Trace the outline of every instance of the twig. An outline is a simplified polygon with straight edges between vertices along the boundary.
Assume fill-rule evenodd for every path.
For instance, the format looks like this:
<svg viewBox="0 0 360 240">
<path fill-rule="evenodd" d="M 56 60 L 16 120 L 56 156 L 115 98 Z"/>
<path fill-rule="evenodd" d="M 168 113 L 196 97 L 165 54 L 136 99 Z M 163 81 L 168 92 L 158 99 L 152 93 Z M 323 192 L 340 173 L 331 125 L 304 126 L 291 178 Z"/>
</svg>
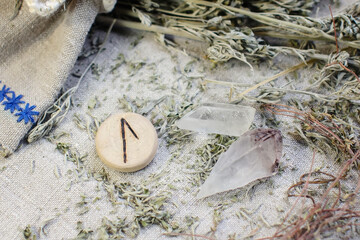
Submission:
<svg viewBox="0 0 360 240">
<path fill-rule="evenodd" d="M 338 175 L 338 176 L 328 188 L 321 198 L 321 202 L 323 203 L 323 209 L 325 208 L 328 201 L 328 199 L 325 199 L 329 193 L 330 191 L 343 176 L 348 167 L 359 158 L 360 154 L 360 150 L 358 150 L 354 156 L 349 160 L 345 163 L 344 167 L 343 167 Z"/>
<path fill-rule="evenodd" d="M 252 91 L 256 89 L 265 84 L 277 79 L 278 78 L 282 76 L 297 70 L 315 61 L 313 58 L 312 60 L 310 60 L 305 63 L 301 63 L 285 70 L 271 77 L 266 79 L 259 83 L 253 86 L 239 94 L 239 98 L 237 101 L 241 99 L 243 96 Z"/>
<path fill-rule="evenodd" d="M 356 74 L 356 73 L 345 66 L 340 62 L 337 63 L 344 69 L 350 73 L 355 76 L 355 77 L 358 81 L 360 84 L 360 79 Z"/>
<path fill-rule="evenodd" d="M 331 16 L 333 24 L 334 34 L 336 46 L 336 53 L 339 53 L 338 42 L 336 32 L 335 20 L 333 16 L 332 10 L 330 5 L 329 4 L 329 9 Z"/>
<path fill-rule="evenodd" d="M 194 237 L 198 237 L 210 240 L 216 240 L 213 238 L 202 235 L 195 234 L 179 233 L 165 233 L 161 235 L 170 236 L 185 236 Z"/>
<path fill-rule="evenodd" d="M 315 150 L 314 150 L 311 164 L 310 169 L 307 180 L 306 181 L 305 185 L 300 194 L 297 198 L 290 210 L 289 210 L 285 216 L 285 217 L 282 222 L 281 225 L 283 225 L 289 216 L 290 214 L 296 206 L 298 202 L 303 195 L 307 189 L 309 182 L 311 174 L 315 159 Z M 278 233 L 282 231 L 278 229 L 274 235 L 274 236 L 278 234 Z"/>
<path fill-rule="evenodd" d="M 307 95 L 314 97 L 319 100 L 329 102 L 336 102 L 336 100 L 332 99 L 331 100 L 328 96 L 312 92 L 301 90 L 282 88 L 275 87 L 259 86 L 258 89 L 263 90 L 279 91 L 282 92 Z M 235 82 L 231 82 L 223 81 L 212 79 L 204 79 L 202 84 L 206 84 L 211 83 L 225 86 L 229 86 L 232 90 L 235 87 L 241 87 L 248 88 L 246 87 L 251 87 L 254 85 L 248 84 L 244 84 Z M 354 126 L 347 123 L 346 122 L 342 122 L 343 124 L 351 126 L 357 129 L 360 129 L 360 127 Z M 230 102 L 236 102 L 236 100 L 232 101 Z"/>
<path fill-rule="evenodd" d="M 21 9 L 23 4 L 23 0 L 16 0 L 15 9 L 15 10 L 12 17 L 11 16 L 10 21 L 14 20 L 18 15 Z"/>
<path fill-rule="evenodd" d="M 148 31 L 158 33 L 167 34 L 186 38 L 199 41 L 203 41 L 202 40 L 201 38 L 183 31 L 176 30 L 169 28 L 156 25 L 147 26 L 141 23 L 137 22 L 118 19 L 115 19 L 110 17 L 102 16 L 98 16 L 96 19 L 97 22 L 102 23 L 106 25 L 110 24 L 112 21 L 116 21 L 115 24 L 118 27 L 123 27 L 140 30 L 144 31 Z"/>
<path fill-rule="evenodd" d="M 348 68 L 342 63 L 338 61 L 334 61 L 334 62 L 328 64 L 325 66 L 329 66 L 333 65 L 338 64 L 345 70 L 353 75 L 358 81 L 360 84 L 360 79 L 356 74 L 355 72 Z M 336 35 L 336 31 L 335 22 L 332 12 L 331 7 L 329 4 L 329 8 L 331 16 L 333 23 L 334 32 L 334 36 L 336 44 L 336 52 L 338 55 L 339 51 L 338 44 L 338 40 Z"/>
</svg>

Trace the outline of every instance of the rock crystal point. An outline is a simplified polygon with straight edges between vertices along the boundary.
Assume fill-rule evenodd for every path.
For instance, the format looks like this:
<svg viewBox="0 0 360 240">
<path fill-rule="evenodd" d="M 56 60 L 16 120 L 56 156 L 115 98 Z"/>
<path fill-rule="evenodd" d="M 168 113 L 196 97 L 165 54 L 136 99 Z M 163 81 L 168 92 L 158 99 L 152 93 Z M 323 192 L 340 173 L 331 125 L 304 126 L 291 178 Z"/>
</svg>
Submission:
<svg viewBox="0 0 360 240">
<path fill-rule="evenodd" d="M 240 136 L 249 129 L 254 119 L 255 111 L 256 111 L 253 107 L 229 104 L 215 103 L 207 103 L 200 106 L 196 109 L 190 112 L 180 119 L 176 124 L 179 128 L 198 132 L 207 133 L 211 133 L 228 135 L 233 136 Z"/>
<path fill-rule="evenodd" d="M 277 172 L 278 164 L 282 154 L 282 136 L 280 130 L 270 129 L 265 129 L 261 128 L 245 132 L 238 140 L 233 143 L 225 153 L 221 154 L 217 162 L 214 166 L 209 176 L 202 186 L 197 196 L 200 199 L 217 193 L 235 189 L 246 185 L 249 183 L 259 179 L 271 176 Z"/>
</svg>

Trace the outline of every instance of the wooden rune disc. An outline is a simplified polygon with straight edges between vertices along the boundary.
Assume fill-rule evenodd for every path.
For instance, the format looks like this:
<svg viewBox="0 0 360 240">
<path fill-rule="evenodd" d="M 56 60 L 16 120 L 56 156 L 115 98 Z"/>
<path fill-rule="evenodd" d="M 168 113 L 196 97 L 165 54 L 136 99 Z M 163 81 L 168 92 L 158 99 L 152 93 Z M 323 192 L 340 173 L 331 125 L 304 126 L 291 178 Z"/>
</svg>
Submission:
<svg viewBox="0 0 360 240">
<path fill-rule="evenodd" d="M 149 120 L 141 115 L 134 113 L 122 113 L 118 114 L 112 115 L 101 124 L 97 132 L 95 140 L 96 148 L 98 155 L 103 162 L 108 166 L 123 172 L 133 172 L 141 169 L 148 165 L 151 162 L 155 155 L 158 147 L 158 138 L 155 128 Z"/>
</svg>

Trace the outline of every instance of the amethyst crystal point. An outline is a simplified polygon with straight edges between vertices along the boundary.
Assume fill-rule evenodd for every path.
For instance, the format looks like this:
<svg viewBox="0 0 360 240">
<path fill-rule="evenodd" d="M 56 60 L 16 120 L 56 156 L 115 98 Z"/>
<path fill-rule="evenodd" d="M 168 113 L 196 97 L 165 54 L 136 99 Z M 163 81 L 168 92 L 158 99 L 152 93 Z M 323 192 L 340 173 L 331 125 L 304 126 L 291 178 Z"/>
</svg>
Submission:
<svg viewBox="0 0 360 240">
<path fill-rule="evenodd" d="M 240 136 L 238 140 L 233 143 L 226 152 L 220 155 L 219 159 L 213 168 L 209 176 L 205 182 L 201 187 L 200 191 L 197 196 L 197 198 L 203 198 L 218 193 L 238 188 L 244 186 L 253 181 L 270 176 L 277 172 L 278 164 L 282 154 L 282 138 L 280 130 L 270 129 L 259 129 L 251 130 Z"/>
<path fill-rule="evenodd" d="M 249 129 L 250 126 L 253 121 L 256 109 L 248 106 L 243 106 L 231 104 L 207 103 L 200 106 L 196 109 L 190 112 L 180 119 L 176 124 L 179 128 L 189 130 L 200 132 L 221 134 L 233 136 L 240 136 Z"/>
</svg>

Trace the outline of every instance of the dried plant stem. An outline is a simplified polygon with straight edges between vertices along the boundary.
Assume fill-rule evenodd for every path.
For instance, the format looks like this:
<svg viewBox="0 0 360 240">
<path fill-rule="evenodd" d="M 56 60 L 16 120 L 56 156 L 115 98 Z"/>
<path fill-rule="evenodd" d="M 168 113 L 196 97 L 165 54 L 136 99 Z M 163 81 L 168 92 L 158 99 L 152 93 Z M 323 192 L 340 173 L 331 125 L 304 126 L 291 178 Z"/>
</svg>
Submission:
<svg viewBox="0 0 360 240">
<path fill-rule="evenodd" d="M 332 10 L 330 4 L 329 6 L 329 10 L 331 15 L 333 26 L 335 40 L 336 46 L 336 53 L 339 53 L 338 40 L 336 34 L 336 29 L 335 20 L 333 16 Z"/>
<path fill-rule="evenodd" d="M 326 66 L 330 66 L 333 65 L 338 64 L 345 70 L 353 75 L 358 81 L 360 84 L 360 79 L 355 72 L 348 68 L 342 63 L 338 61 L 336 61 L 334 62 L 329 64 Z M 329 8 L 333 24 L 334 34 L 336 45 L 336 51 L 337 55 L 339 53 L 338 40 L 337 36 L 336 35 L 336 31 L 335 20 L 332 13 L 331 6 L 329 6 Z"/>
<path fill-rule="evenodd" d="M 360 79 L 356 74 L 356 73 L 345 66 L 340 62 L 338 64 L 345 70 L 352 74 L 354 77 L 355 75 L 355 77 L 358 81 L 360 84 Z"/>
<path fill-rule="evenodd" d="M 308 40 L 315 40 L 313 35 L 303 34 L 305 33 L 297 34 L 293 34 L 283 31 L 282 32 L 274 31 L 272 27 L 262 26 L 258 26 L 260 27 L 255 27 L 251 29 L 258 35 L 261 36 L 266 36 L 284 39 Z M 326 40 L 330 40 L 335 41 L 336 45 L 336 51 L 338 54 L 339 50 L 338 45 L 338 41 L 335 36 L 333 40 L 332 40 L 330 35 L 326 34 Z M 334 34 L 336 37 L 335 21 L 331 10 L 331 6 L 329 6 L 331 16 L 333 24 Z M 298 25 L 296 24 L 290 23 L 292 25 Z M 317 31 L 322 32 L 321 30 L 317 30 Z M 312 28 L 308 28 L 308 30 L 310 29 Z M 304 30 L 303 28 L 300 29 Z M 320 35 L 322 35 L 325 33 L 323 32 L 324 33 Z M 267 24 L 270 25 L 272 24 Z"/>
<path fill-rule="evenodd" d="M 307 190 L 309 184 L 313 166 L 315 161 L 315 152 L 314 150 L 312 160 L 308 176 L 304 187 L 299 195 L 298 195 L 296 200 L 289 211 L 286 214 L 280 226 L 280 227 L 284 225 L 286 221 L 294 209 L 301 198 L 305 196 L 306 195 L 304 195 Z M 275 236 L 284 231 L 288 227 L 283 227 L 282 229 L 278 229 L 274 235 Z M 272 239 L 270 238 L 259 238 L 261 239 L 256 239 L 259 240 Z"/>
<path fill-rule="evenodd" d="M 224 10 L 230 13 L 230 14 L 239 13 L 249 17 L 257 21 L 270 26 L 274 27 L 278 29 L 283 29 L 290 32 L 298 32 L 303 35 L 307 35 L 313 39 L 311 40 L 328 40 L 334 42 L 336 41 L 336 38 L 328 34 L 321 30 L 315 28 L 311 28 L 290 22 L 285 21 L 266 16 L 266 14 L 262 14 L 245 10 L 245 9 L 228 6 L 218 3 L 209 2 L 201 0 L 189 0 L 189 2 L 209 7 L 216 7 Z M 345 41 L 340 40 L 338 41 L 346 46 L 355 48 L 360 50 L 360 44 L 355 42 Z"/>
<path fill-rule="evenodd" d="M 259 36 L 264 36 L 283 39 L 303 40 L 315 40 L 311 37 L 313 36 L 307 36 L 303 35 L 293 34 L 286 32 L 279 32 L 271 30 L 263 31 L 266 29 L 263 27 L 254 27 L 256 28 L 251 28 L 256 35 Z"/>
<path fill-rule="evenodd" d="M 175 36 L 180 37 L 186 38 L 198 41 L 207 41 L 199 35 L 195 34 L 195 32 L 191 31 L 190 32 L 186 31 L 181 28 L 177 28 L 175 29 L 152 24 L 150 27 L 139 22 L 129 21 L 120 19 L 116 19 L 116 27 L 124 27 L 144 31 L 148 31 L 156 33 L 167 34 Z M 310 52 L 297 49 L 297 54 L 295 51 L 295 54 L 305 61 L 302 56 L 299 55 L 299 53 L 312 59 L 316 59 L 326 61 L 328 60 L 328 55 L 315 53 L 310 51 Z M 108 25 L 115 19 L 110 17 L 104 16 L 98 16 L 96 19 L 97 22 L 103 24 Z M 271 49 L 280 51 L 286 49 L 284 46 L 280 48 L 275 46 L 270 46 Z M 349 60 L 349 64 L 359 67 L 359 63 Z M 291 39 L 291 36 L 287 37 L 283 34 L 287 34 L 289 33 L 279 34 L 287 39 Z M 301 39 L 302 36 L 294 35 L 293 38 L 296 39 Z M 304 39 L 308 40 L 314 40 L 310 37 Z M 191 22 L 191 26 L 194 26 L 196 24 L 193 22 Z M 212 35 L 212 37 L 217 38 L 217 35 Z M 186 23 L 182 22 L 185 27 Z M 197 29 L 200 31 L 202 28 Z M 288 50 L 292 50 L 290 47 Z"/>
<path fill-rule="evenodd" d="M 202 235 L 195 234 L 179 233 L 165 233 L 162 235 L 169 236 L 184 236 L 193 237 L 197 237 L 210 240 L 216 240 L 213 238 Z"/>
<path fill-rule="evenodd" d="M 321 199 L 321 203 L 323 204 L 323 209 L 325 208 L 328 201 L 327 197 L 332 188 L 336 187 L 335 186 L 340 180 L 348 169 L 348 167 L 358 159 L 360 155 L 360 150 L 356 152 L 356 153 L 351 159 L 346 162 L 344 166 L 341 170 L 334 182 L 331 184 L 323 195 Z"/>
<path fill-rule="evenodd" d="M 327 126 L 322 123 L 313 116 L 309 112 L 305 112 L 301 111 L 296 108 L 289 106 L 281 104 L 273 104 L 273 106 L 267 105 L 266 109 L 271 112 L 278 115 L 286 116 L 295 118 L 309 125 L 313 129 L 331 141 L 337 140 L 333 142 L 340 150 L 349 154 L 351 156 L 355 155 L 351 148 L 347 146 L 343 140 L 337 135 Z M 338 126 L 331 120 L 330 120 L 333 125 Z M 279 107 L 286 108 L 281 110 Z M 325 116 L 327 115 L 322 115 Z"/>
<path fill-rule="evenodd" d="M 314 150 L 309 172 L 307 179 L 305 183 L 304 187 L 299 195 L 298 195 L 296 200 L 292 207 L 288 212 L 285 217 L 281 225 L 283 225 L 289 216 L 290 214 L 296 206 L 301 197 L 302 197 L 306 196 L 304 195 L 308 188 L 309 182 L 315 160 L 315 150 Z"/>
<path fill-rule="evenodd" d="M 345 177 L 345 173 L 349 168 L 360 156 L 360 151 L 357 151 L 351 159 L 344 164 L 336 178 L 329 174 L 323 173 L 332 177 L 332 179 L 324 180 L 318 179 L 314 181 L 310 181 L 310 176 L 312 172 L 309 173 L 306 181 L 301 180 L 301 182 L 293 185 L 289 189 L 305 184 L 300 195 L 297 195 L 298 197 L 292 208 L 290 209 L 281 225 L 285 225 L 284 224 L 289 215 L 293 210 L 298 201 L 299 197 L 311 197 L 306 195 L 303 195 L 308 188 L 309 184 L 319 184 L 332 182 L 331 186 L 326 191 L 322 196 L 319 203 L 314 203 L 314 205 L 309 208 L 305 216 L 299 218 L 293 223 L 277 230 L 275 234 L 271 237 L 261 238 L 262 239 L 312 239 L 320 236 L 320 233 L 326 230 L 331 230 L 335 228 L 355 225 L 358 223 L 350 222 L 345 224 L 337 221 L 342 221 L 349 220 L 354 217 L 359 218 L 360 216 L 360 212 L 351 210 L 349 206 L 351 202 L 351 198 L 346 199 L 342 207 L 336 207 L 339 203 L 341 191 L 340 180 Z M 327 205 L 326 199 L 330 192 L 336 185 L 338 183 L 338 195 L 335 202 L 330 206 Z M 354 197 L 360 189 L 360 178 L 359 178 L 356 189 L 352 194 Z M 334 227 L 328 224 L 338 222 Z M 314 154 L 313 156 L 312 166 L 314 162 Z M 305 174 L 300 178 L 303 179 Z"/>
<path fill-rule="evenodd" d="M 186 38 L 194 40 L 202 41 L 202 39 L 201 38 L 194 35 L 188 33 L 184 31 L 176 30 L 169 28 L 164 27 L 155 25 L 147 26 L 141 23 L 137 22 L 118 19 L 114 19 L 110 17 L 102 16 L 98 16 L 96 20 L 97 21 L 101 23 L 103 23 L 107 25 L 112 23 L 112 21 L 116 20 L 115 25 L 118 27 L 123 27 L 130 28 L 138 30 L 147 31 L 158 33 L 167 34 Z"/>
<path fill-rule="evenodd" d="M 336 101 L 337 100 L 330 99 L 327 95 L 319 94 L 318 93 L 301 90 L 282 88 L 275 87 L 259 86 L 258 89 L 263 90 L 267 90 L 283 92 L 290 93 L 308 95 L 313 97 L 319 100 L 329 102 L 335 103 Z M 226 86 L 229 86 L 231 91 L 235 90 L 232 88 L 237 87 L 248 88 L 254 86 L 250 84 L 244 84 L 240 83 L 232 82 L 221 81 L 213 79 L 204 79 L 203 84 L 207 84 L 209 83 Z M 343 121 L 344 124 L 349 125 L 355 128 L 360 129 L 360 127 L 357 127 L 344 122 Z M 233 100 L 235 101 L 230 101 L 233 102 L 237 102 L 237 100 Z"/>
<path fill-rule="evenodd" d="M 360 150 L 354 150 L 345 144 L 346 139 L 343 141 L 332 129 L 339 129 L 339 126 L 335 124 L 330 116 L 328 120 L 333 127 L 326 125 L 318 120 L 310 112 L 303 112 L 293 107 L 280 104 L 273 105 L 284 109 L 278 109 L 274 107 L 268 106 L 267 109 L 276 114 L 293 117 L 302 121 L 321 135 L 327 138 L 337 147 L 351 156 L 351 159 L 345 162 L 340 169 L 336 177 L 323 172 L 317 172 L 331 177 L 332 178 L 322 180 L 318 178 L 312 181 L 308 180 L 311 174 L 310 172 L 305 183 L 303 179 L 304 175 L 300 177 L 301 181 L 291 186 L 288 191 L 288 197 L 297 195 L 289 194 L 290 189 L 304 185 L 301 194 L 297 196 L 309 198 L 313 201 L 313 206 L 308 209 L 306 215 L 302 217 L 298 217 L 296 221 L 280 229 L 271 237 L 266 239 L 307 239 L 317 237 L 324 231 L 339 227 L 352 226 L 355 222 L 348 222 L 344 225 L 341 221 L 349 221 L 353 218 L 360 218 L 360 212 L 351 210 L 350 206 L 352 198 L 347 198 L 340 202 L 341 196 L 341 191 L 340 180 L 344 178 L 354 162 L 358 161 L 360 154 Z M 304 195 L 305 190 L 308 189 L 309 184 L 326 184 L 332 182 L 320 197 L 318 203 L 311 195 Z M 330 194 L 334 188 L 338 188 L 336 198 L 330 206 L 328 203 Z M 356 188 L 350 195 L 355 197 L 360 189 L 360 179 L 359 177 Z M 287 213 L 285 220 L 289 217 Z M 322 116 L 327 117 L 324 113 Z M 331 225 L 332 222 L 336 225 Z M 292 208 L 290 212 L 294 209 Z M 286 222 L 284 221 L 282 225 Z"/>
<path fill-rule="evenodd" d="M 15 10 L 12 17 L 11 17 L 10 21 L 14 20 L 18 15 L 22 7 L 23 3 L 24 0 L 16 0 L 15 9 Z"/>
<path fill-rule="evenodd" d="M 266 84 L 278 78 L 287 74 L 295 71 L 309 64 L 314 62 L 316 60 L 310 60 L 305 63 L 301 63 L 297 65 L 287 69 L 271 77 L 266 79 L 259 83 L 251 87 L 239 94 L 239 98 L 237 101 L 241 99 L 243 96 L 252 91 L 260 87 L 261 86 Z"/>
<path fill-rule="evenodd" d="M 360 155 L 360 151 L 357 151 L 351 159 L 345 163 L 345 164 L 341 169 L 337 177 L 323 195 L 320 201 L 320 204 L 316 204 L 315 206 L 310 209 L 309 214 L 307 214 L 305 218 L 299 220 L 291 230 L 286 232 L 284 236 L 289 237 L 295 237 L 297 232 L 298 233 L 302 226 L 307 225 L 308 230 L 302 235 L 302 239 L 306 239 L 312 235 L 306 236 L 310 234 L 316 235 L 315 234 L 320 232 L 324 226 L 330 223 L 341 219 L 345 214 L 349 213 L 354 214 L 349 217 L 359 217 L 359 213 L 348 209 L 349 201 L 346 202 L 342 208 L 334 208 L 334 206 L 329 209 L 325 209 L 327 206 L 327 200 L 324 199 L 328 196 L 330 191 L 340 180 L 351 165 L 353 163 L 358 159 Z M 321 216 L 319 220 L 315 220 L 317 224 L 306 223 L 316 215 Z M 324 215 L 319 213 L 325 213 L 328 211 L 330 215 Z M 359 181 L 356 189 L 359 190 Z"/>
</svg>

